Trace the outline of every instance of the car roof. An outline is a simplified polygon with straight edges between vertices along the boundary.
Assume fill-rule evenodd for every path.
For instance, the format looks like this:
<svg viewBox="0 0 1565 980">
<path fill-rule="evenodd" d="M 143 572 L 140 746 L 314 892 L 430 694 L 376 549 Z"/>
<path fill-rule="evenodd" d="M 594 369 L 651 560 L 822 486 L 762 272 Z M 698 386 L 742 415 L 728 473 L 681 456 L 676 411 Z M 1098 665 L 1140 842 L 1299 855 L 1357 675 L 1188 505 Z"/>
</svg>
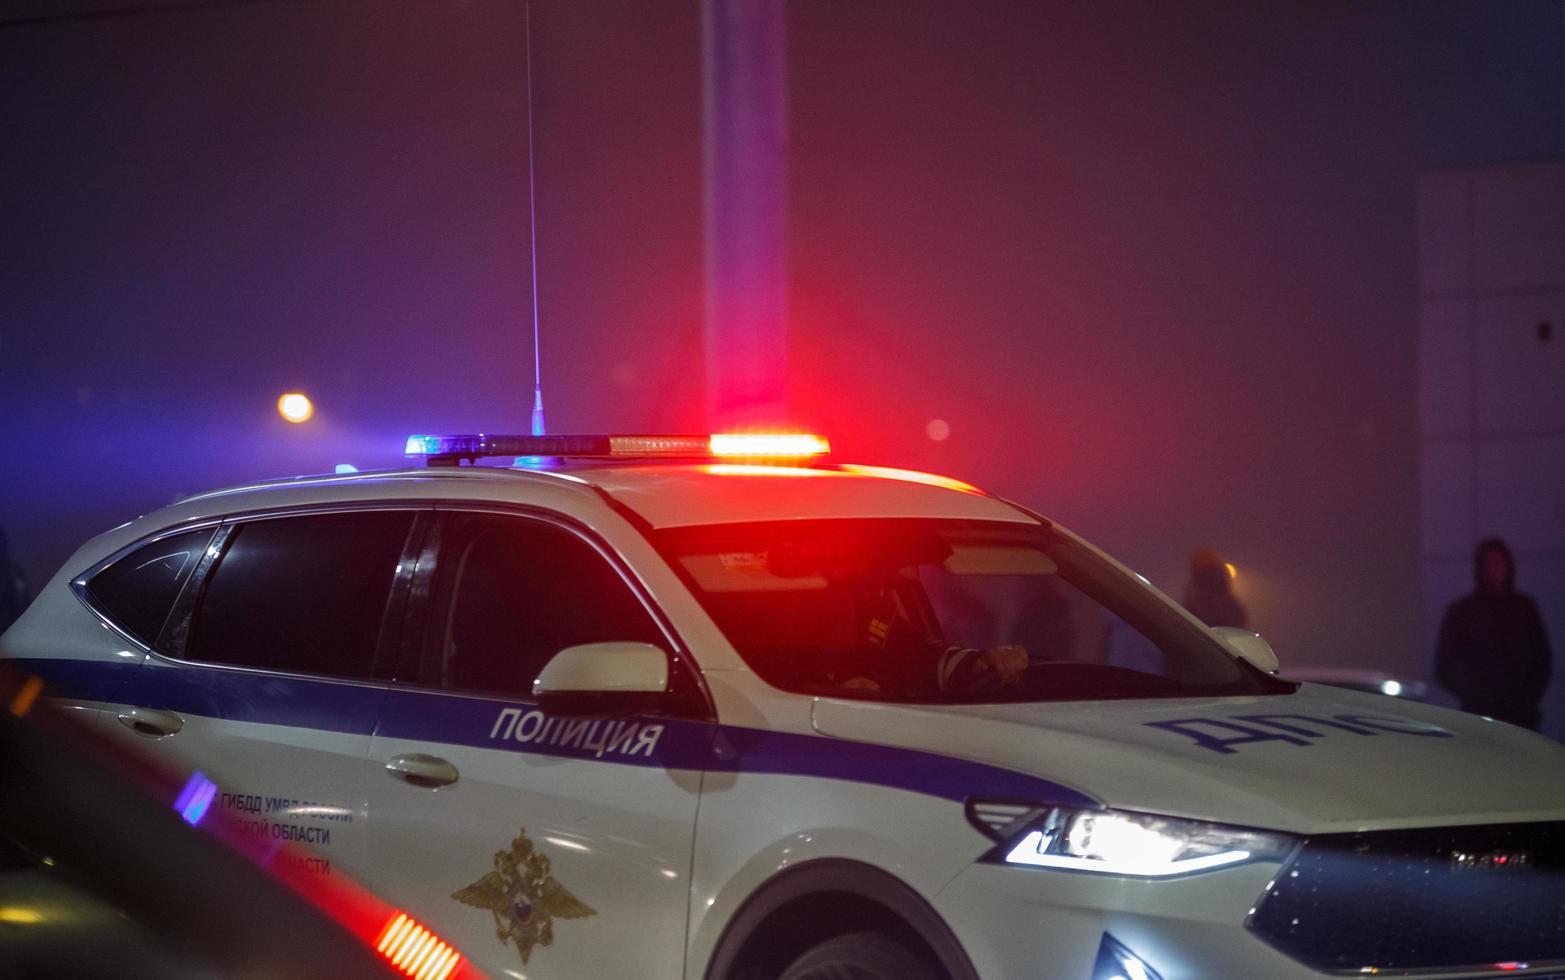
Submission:
<svg viewBox="0 0 1565 980">
<path fill-rule="evenodd" d="M 914 471 L 853 465 L 813 466 L 742 465 L 706 462 L 621 461 L 599 462 L 567 460 L 547 470 L 490 466 L 434 467 L 298 477 L 233 486 L 188 497 L 159 514 L 173 520 L 190 520 L 282 506 L 343 503 L 358 500 L 434 499 L 539 502 L 538 495 L 579 494 L 610 498 L 656 528 L 793 519 L 856 518 L 932 518 L 1037 523 L 1036 518 L 1018 507 L 958 481 Z"/>
<path fill-rule="evenodd" d="M 926 517 L 1036 523 L 1035 519 L 1015 506 L 965 484 L 919 472 L 867 467 L 809 467 L 693 463 L 674 465 L 617 466 L 573 471 L 658 528 L 787 519 Z"/>
</svg>

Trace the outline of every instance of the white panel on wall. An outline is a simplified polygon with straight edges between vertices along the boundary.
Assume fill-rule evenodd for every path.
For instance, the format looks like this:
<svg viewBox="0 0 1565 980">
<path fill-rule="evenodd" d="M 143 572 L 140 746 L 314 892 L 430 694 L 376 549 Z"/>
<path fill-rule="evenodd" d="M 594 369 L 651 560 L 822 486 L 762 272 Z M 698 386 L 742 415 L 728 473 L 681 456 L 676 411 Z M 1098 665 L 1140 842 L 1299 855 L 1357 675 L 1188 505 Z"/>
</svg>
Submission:
<svg viewBox="0 0 1565 980">
<path fill-rule="evenodd" d="M 1461 553 L 1472 545 L 1473 519 L 1473 445 L 1465 439 L 1425 443 L 1420 471 L 1421 496 L 1422 546 L 1425 555 Z"/>
<path fill-rule="evenodd" d="M 1565 430 L 1565 291 L 1484 299 L 1476 307 L 1478 424 L 1482 433 L 1511 433 Z M 1549 323 L 1551 339 L 1539 340 L 1539 322 Z M 1557 272 L 1565 280 L 1565 267 Z"/>
<path fill-rule="evenodd" d="M 1469 260 L 1468 247 L 1470 232 L 1468 202 L 1470 177 L 1464 173 L 1436 173 L 1421 176 L 1418 189 L 1419 259 L 1421 291 L 1427 293 L 1463 292 L 1469 288 Z"/>
<path fill-rule="evenodd" d="M 1500 535 L 1519 551 L 1565 551 L 1565 508 L 1562 504 L 1562 494 L 1565 490 L 1565 436 L 1482 442 L 1478 447 L 1479 532 L 1481 536 Z"/>
<path fill-rule="evenodd" d="M 1472 430 L 1472 341 L 1469 329 L 1470 302 L 1465 299 L 1426 300 L 1421 307 L 1418 371 L 1419 375 L 1421 430 L 1424 436 L 1466 435 Z"/>
<path fill-rule="evenodd" d="M 1565 161 L 1427 175 L 1419 183 L 1421 321 L 1419 359 L 1422 536 L 1426 655 L 1431 673 L 1439 622 L 1448 603 L 1473 590 L 1472 551 L 1478 539 L 1498 534 L 1519 554 L 1519 588 L 1539 600 L 1559 658 L 1544 704 L 1544 732 L 1565 742 L 1565 450 Z M 1548 339 L 1540 339 L 1539 324 L 1548 323 Z"/>
<path fill-rule="evenodd" d="M 1555 670 L 1557 674 L 1565 673 L 1565 556 L 1530 555 L 1523 551 L 1517 556 L 1517 590 L 1533 597 L 1538 602 L 1556 659 Z"/>
<path fill-rule="evenodd" d="M 1481 170 L 1473 172 L 1474 287 L 1479 290 L 1559 286 L 1565 265 L 1565 163 L 1551 163 Z"/>
</svg>

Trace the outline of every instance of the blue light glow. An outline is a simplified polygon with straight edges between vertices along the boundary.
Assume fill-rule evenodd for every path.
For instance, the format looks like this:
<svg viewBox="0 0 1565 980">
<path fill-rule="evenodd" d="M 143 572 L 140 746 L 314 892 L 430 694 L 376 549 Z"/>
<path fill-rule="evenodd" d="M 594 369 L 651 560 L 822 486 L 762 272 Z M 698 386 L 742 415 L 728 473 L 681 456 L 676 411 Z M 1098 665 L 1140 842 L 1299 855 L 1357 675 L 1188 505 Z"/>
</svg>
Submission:
<svg viewBox="0 0 1565 980">
<path fill-rule="evenodd" d="M 174 808 L 186 822 L 192 825 L 198 825 L 208 812 L 217 791 L 217 785 L 197 770 L 192 774 L 174 802 Z"/>
<path fill-rule="evenodd" d="M 423 455 L 439 453 L 441 441 L 439 436 L 415 435 L 410 435 L 406 441 L 405 450 L 405 455 Z"/>
<path fill-rule="evenodd" d="M 349 463 L 339 463 L 334 467 L 334 472 L 338 474 L 349 474 L 359 472 L 358 468 L 354 465 Z"/>
</svg>

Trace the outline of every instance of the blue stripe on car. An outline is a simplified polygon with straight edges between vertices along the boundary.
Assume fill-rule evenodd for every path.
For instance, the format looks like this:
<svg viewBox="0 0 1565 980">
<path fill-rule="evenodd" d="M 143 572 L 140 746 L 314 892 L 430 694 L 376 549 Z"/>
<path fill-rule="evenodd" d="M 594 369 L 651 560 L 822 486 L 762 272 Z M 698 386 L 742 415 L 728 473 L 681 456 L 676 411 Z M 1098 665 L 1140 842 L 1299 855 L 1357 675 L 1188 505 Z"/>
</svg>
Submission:
<svg viewBox="0 0 1565 980">
<path fill-rule="evenodd" d="M 494 749 L 626 765 L 720 772 L 806 776 L 888 787 L 960 802 L 973 796 L 1062 805 L 1096 805 L 1096 801 L 1071 788 L 1018 771 L 917 750 L 834 738 L 661 718 L 629 719 L 640 725 L 661 725 L 662 731 L 653 754 L 596 753 L 586 749 L 495 736 L 503 712 L 519 715 L 538 710 L 529 702 L 508 702 L 451 693 L 283 676 L 194 665 L 150 666 L 135 674 L 133 704 L 220 719 Z M 63 659 L 17 659 L 10 663 L 44 677 L 57 695 L 107 702 L 119 702 L 126 672 L 138 665 Z"/>
</svg>

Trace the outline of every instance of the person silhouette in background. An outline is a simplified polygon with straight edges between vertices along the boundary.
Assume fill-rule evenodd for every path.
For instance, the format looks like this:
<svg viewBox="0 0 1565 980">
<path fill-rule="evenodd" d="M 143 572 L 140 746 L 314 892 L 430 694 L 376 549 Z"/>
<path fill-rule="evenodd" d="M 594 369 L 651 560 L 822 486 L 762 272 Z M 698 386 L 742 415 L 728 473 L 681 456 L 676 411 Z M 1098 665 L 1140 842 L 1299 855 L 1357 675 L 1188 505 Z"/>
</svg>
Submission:
<svg viewBox="0 0 1565 980">
<path fill-rule="evenodd" d="M 28 604 L 29 596 L 26 580 L 22 570 L 11 560 L 9 550 L 9 541 L 4 529 L 0 527 L 0 633 L 4 632 L 21 614 Z"/>
<path fill-rule="evenodd" d="M 1551 673 L 1551 651 L 1539 610 L 1533 598 L 1515 591 L 1515 563 L 1511 551 L 1499 537 L 1480 541 L 1475 552 L 1475 591 L 1447 606 L 1440 628 L 1436 654 L 1436 674 L 1439 684 L 1460 698 L 1461 709 L 1536 730 L 1541 720 L 1539 704 Z"/>
<path fill-rule="evenodd" d="M 1248 617 L 1245 608 L 1233 594 L 1231 587 L 1231 575 L 1225 562 L 1215 550 L 1204 548 L 1196 551 L 1191 555 L 1189 576 L 1183 600 L 1184 607 L 1209 627 L 1222 626 L 1248 628 Z"/>
</svg>

